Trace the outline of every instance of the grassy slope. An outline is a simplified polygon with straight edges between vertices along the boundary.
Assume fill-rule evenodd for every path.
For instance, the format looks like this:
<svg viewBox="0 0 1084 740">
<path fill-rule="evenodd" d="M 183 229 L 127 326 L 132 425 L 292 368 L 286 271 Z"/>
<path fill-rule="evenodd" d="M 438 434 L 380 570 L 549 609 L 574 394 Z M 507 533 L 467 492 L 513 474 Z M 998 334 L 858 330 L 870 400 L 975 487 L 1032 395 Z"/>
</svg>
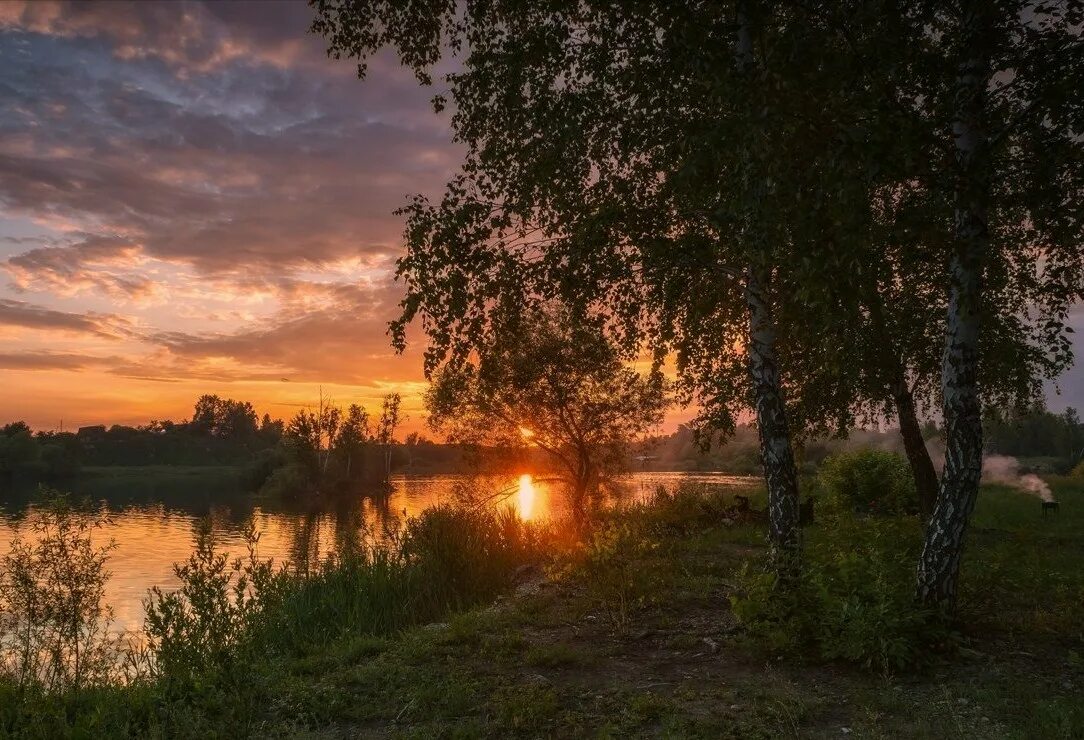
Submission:
<svg viewBox="0 0 1084 740">
<path fill-rule="evenodd" d="M 391 640 L 360 638 L 278 668 L 269 704 L 261 709 L 253 729 L 263 735 L 449 737 L 616 737 L 620 736 L 721 737 L 1084 737 L 1084 486 L 1065 480 L 1054 483 L 1063 506 L 1059 519 L 1041 520 L 1036 499 L 1001 489 L 985 489 L 977 511 L 963 599 L 964 610 L 978 625 L 964 657 L 908 677 L 882 677 L 850 667 L 783 661 L 744 645 L 727 605 L 733 568 L 760 548 L 760 535 L 753 528 L 727 528 L 679 518 L 665 523 L 672 533 L 660 545 L 622 553 L 622 578 L 581 569 L 526 583 L 515 597 Z M 1012 584 L 993 604 L 985 592 L 993 582 Z"/>
</svg>

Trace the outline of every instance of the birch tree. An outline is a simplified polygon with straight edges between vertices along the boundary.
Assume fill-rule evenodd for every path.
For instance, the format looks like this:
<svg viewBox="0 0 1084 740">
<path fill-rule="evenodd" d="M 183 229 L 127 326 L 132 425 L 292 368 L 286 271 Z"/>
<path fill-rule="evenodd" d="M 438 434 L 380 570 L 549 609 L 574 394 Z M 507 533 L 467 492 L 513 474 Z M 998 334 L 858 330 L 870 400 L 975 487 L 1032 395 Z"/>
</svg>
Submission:
<svg viewBox="0 0 1084 740">
<path fill-rule="evenodd" d="M 556 298 L 605 322 L 609 334 L 631 357 L 644 349 L 675 358 L 685 399 L 699 405 L 701 424 L 726 432 L 748 408 L 763 412 L 765 474 L 774 500 L 772 533 L 776 551 L 793 550 L 797 537 L 787 515 L 796 496 L 787 459 L 790 431 L 844 430 L 859 415 L 891 411 L 900 417 L 912 463 L 930 485 L 928 456 L 914 434 L 918 407 L 928 408 L 945 397 L 941 356 L 946 319 L 968 302 L 965 282 L 950 281 L 957 240 L 952 228 L 956 157 L 944 134 L 951 124 L 954 8 L 932 3 L 533 3 L 521 1 L 407 4 L 359 0 L 317 0 L 315 30 L 327 36 L 330 54 L 364 60 L 378 49 L 391 46 L 426 85 L 443 54 L 455 57 L 455 71 L 444 76 L 434 107 L 453 106 L 452 129 L 466 151 L 463 167 L 436 204 L 418 196 L 405 207 L 407 252 L 399 267 L 408 291 L 392 336 L 401 348 L 406 325 L 417 318 L 428 336 L 427 372 L 461 360 L 496 336 L 493 318 Z M 1004 101 L 1029 101 L 1041 87 L 1044 105 L 1008 105 L 1003 119 L 1021 132 L 1000 141 L 1007 157 L 994 238 L 1001 257 L 987 261 L 978 307 L 988 328 L 963 355 L 983 354 L 983 396 L 1034 390 L 1038 374 L 1065 364 L 1064 309 L 1079 285 L 1079 254 L 1068 247 L 1079 227 L 1072 88 L 1040 74 L 1042 54 L 1026 52 L 1019 59 L 1041 85 L 1010 86 Z M 1017 48 L 1045 49 L 1050 39 L 1068 73 L 1064 38 L 1022 38 Z M 938 496 L 970 485 L 968 462 L 942 482 Z"/>
<path fill-rule="evenodd" d="M 946 166 L 953 210 L 949 259 L 948 302 L 941 383 L 946 427 L 945 467 L 919 562 L 918 595 L 923 604 L 949 610 L 955 605 L 965 535 L 978 492 L 982 459 L 982 384 L 987 358 L 983 341 L 984 324 L 992 313 L 990 299 L 1012 289 L 1032 304 L 1019 307 L 1024 322 L 1028 309 L 1043 316 L 1042 335 L 1050 340 L 1046 351 L 1058 362 L 1070 357 L 1064 317 L 1071 303 L 1084 297 L 1084 103 L 1084 41 L 1081 36 L 1084 5 L 1072 1 L 1058 3 L 972 0 L 938 9 L 932 27 L 945 81 L 939 86 L 950 91 L 942 110 L 950 125 L 952 157 Z"/>
<path fill-rule="evenodd" d="M 789 172 L 797 157 L 807 161 L 819 143 L 800 136 L 815 129 L 800 119 L 817 111 L 829 76 L 801 72 L 799 48 L 813 40 L 798 22 L 737 23 L 738 7 L 728 4 L 611 7 L 560 2 L 543 8 L 529 3 L 470 4 L 461 17 L 452 5 L 401 13 L 382 3 L 319 3 L 316 29 L 329 37 L 332 53 L 360 57 L 384 45 L 393 45 L 424 82 L 443 48 L 464 51 L 463 71 L 449 76 L 455 134 L 469 148 L 462 174 L 451 183 L 439 206 L 417 198 L 406 208 L 408 253 L 399 266 L 408 288 L 402 319 L 392 327 L 401 341 L 404 324 L 419 316 L 431 342 L 426 353 L 429 372 L 492 344 L 491 315 L 556 298 L 606 321 L 610 333 L 631 356 L 648 347 L 658 359 L 674 353 L 687 395 L 707 409 L 702 420 L 726 431 L 745 407 L 757 410 L 771 513 L 770 540 L 778 561 L 793 561 L 798 549 L 798 491 L 788 426 L 784 381 L 777 359 L 775 314 L 779 300 L 794 300 L 774 289 L 781 269 L 808 241 L 792 229 L 796 190 L 810 190 L 811 174 L 795 183 Z M 754 44 L 776 51 L 769 65 L 754 56 Z"/>
</svg>

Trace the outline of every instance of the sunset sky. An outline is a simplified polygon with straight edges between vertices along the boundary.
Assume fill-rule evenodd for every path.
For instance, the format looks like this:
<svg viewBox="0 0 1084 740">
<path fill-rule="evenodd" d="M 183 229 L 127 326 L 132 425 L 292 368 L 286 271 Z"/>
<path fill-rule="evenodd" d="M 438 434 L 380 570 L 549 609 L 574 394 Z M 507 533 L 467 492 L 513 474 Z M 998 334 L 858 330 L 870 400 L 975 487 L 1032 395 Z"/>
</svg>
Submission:
<svg viewBox="0 0 1084 740">
<path fill-rule="evenodd" d="M 411 429 L 422 426 L 420 336 L 403 357 L 394 355 L 385 333 L 401 292 L 392 279 L 403 222 L 392 213 L 412 193 L 438 194 L 460 159 L 444 116 L 434 115 L 427 101 L 433 95 L 389 57 L 376 59 L 364 84 L 357 80 L 352 63 L 328 61 L 321 40 L 307 33 L 311 15 L 304 2 L 76 4 L 0 2 L 0 411 L 0 421 L 23 418 L 37 429 L 186 417 L 196 396 L 208 392 L 252 401 L 259 411 L 282 417 L 315 401 L 319 386 L 337 402 L 376 406 L 382 393 L 402 391 Z M 1048 394 L 1051 408 L 1084 407 L 1084 372 L 1079 366 L 1062 380 L 1063 395 Z M 1077 307 L 1073 322 L 1084 335 L 1084 311 Z"/>
</svg>

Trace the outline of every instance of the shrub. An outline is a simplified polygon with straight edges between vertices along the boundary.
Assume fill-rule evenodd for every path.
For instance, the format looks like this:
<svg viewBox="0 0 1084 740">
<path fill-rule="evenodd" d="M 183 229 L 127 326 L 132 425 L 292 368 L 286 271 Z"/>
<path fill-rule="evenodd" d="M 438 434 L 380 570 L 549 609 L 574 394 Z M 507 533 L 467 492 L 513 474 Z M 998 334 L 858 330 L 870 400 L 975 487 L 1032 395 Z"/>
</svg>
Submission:
<svg viewBox="0 0 1084 740">
<path fill-rule="evenodd" d="M 211 684 L 218 679 L 245 678 L 236 670 L 274 655 L 291 656 L 301 655 L 342 635 L 382 635 L 444 616 L 493 597 L 512 583 L 517 568 L 541 552 L 534 528 L 520 521 L 513 511 L 495 512 L 438 506 L 410 519 L 390 544 L 372 547 L 361 545 L 321 563 L 298 569 L 275 568 L 270 561 L 257 558 L 255 533 L 248 533 L 249 557 L 232 561 L 218 550 L 208 522 L 200 528 L 196 550 L 187 562 L 174 567 L 182 587 L 168 595 L 155 589 L 147 605 L 146 627 L 156 673 L 172 682 Z"/>
<path fill-rule="evenodd" d="M 913 568 L 920 540 L 917 525 L 913 520 L 857 518 L 844 516 L 830 526 L 831 537 L 811 543 L 806 550 L 805 568 L 799 581 L 790 588 L 781 589 L 774 575 L 747 564 L 739 574 L 739 595 L 732 597 L 733 611 L 755 641 L 772 651 L 810 654 L 824 660 L 845 660 L 887 673 L 922 663 L 936 651 L 944 648 L 952 637 L 940 616 L 916 607 L 913 595 Z"/>
<path fill-rule="evenodd" d="M 1070 476 L 1076 478 L 1084 479 L 1084 459 L 1071 469 Z"/>
<path fill-rule="evenodd" d="M 211 671 L 229 667 L 234 656 L 233 650 L 243 639 L 261 612 L 287 583 L 288 577 L 284 569 L 275 570 L 271 560 L 260 560 L 255 553 L 258 536 L 251 528 L 247 533 L 248 558 L 229 561 L 226 554 L 218 551 L 210 519 L 200 522 L 195 550 L 186 562 L 174 565 L 174 573 L 181 582 L 179 590 L 165 593 L 155 585 L 146 604 L 145 634 L 154 659 L 151 667 L 154 673 L 173 681 L 189 681 Z"/>
<path fill-rule="evenodd" d="M 407 524 L 400 541 L 400 552 L 406 563 L 419 570 L 419 582 L 425 586 L 421 596 L 444 609 L 456 609 L 494 595 L 509 584 L 516 568 L 536 556 L 539 549 L 535 530 L 521 521 L 510 507 L 495 513 L 482 509 L 470 509 L 447 506 L 438 506 L 426 510 Z"/>
<path fill-rule="evenodd" d="M 108 632 L 113 612 L 101 602 L 109 574 L 105 566 L 113 542 L 98 546 L 91 541 L 91 532 L 105 523 L 105 519 L 84 507 L 74 505 L 64 494 L 42 487 L 43 501 L 31 519 L 34 536 L 28 540 L 17 534 L 0 563 L 0 673 L 22 690 L 58 691 L 107 682 L 112 675 L 118 653 L 117 641 Z"/>
<path fill-rule="evenodd" d="M 259 491 L 273 474 L 278 469 L 285 464 L 285 457 L 280 449 L 278 447 L 257 451 L 252 460 L 243 470 L 241 474 L 241 484 L 247 491 Z"/>
<path fill-rule="evenodd" d="M 616 522 L 596 529 L 586 546 L 581 567 L 584 580 L 595 603 L 614 628 L 623 629 L 628 625 L 632 610 L 642 604 L 650 591 L 648 585 L 651 581 L 641 560 L 657 545 L 647 537 L 644 531 L 625 522 Z"/>
<path fill-rule="evenodd" d="M 274 469 L 260 488 L 260 493 L 269 496 L 285 499 L 294 498 L 312 491 L 314 487 L 312 475 L 305 466 L 295 463 L 290 463 Z"/>
<path fill-rule="evenodd" d="M 870 449 L 862 449 L 851 452 L 841 453 L 827 457 L 820 468 L 819 480 L 826 496 L 825 503 L 829 509 L 868 513 L 891 514 L 911 513 L 917 510 L 917 494 L 909 465 L 903 457 L 895 453 Z"/>
</svg>

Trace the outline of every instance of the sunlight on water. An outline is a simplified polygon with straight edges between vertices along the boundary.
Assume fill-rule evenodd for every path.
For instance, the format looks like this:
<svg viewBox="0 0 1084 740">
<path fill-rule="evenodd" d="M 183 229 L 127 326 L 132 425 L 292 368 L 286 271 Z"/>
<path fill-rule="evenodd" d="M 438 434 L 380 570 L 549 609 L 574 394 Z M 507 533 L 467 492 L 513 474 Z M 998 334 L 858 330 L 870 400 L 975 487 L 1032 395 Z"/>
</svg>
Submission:
<svg viewBox="0 0 1084 740">
<path fill-rule="evenodd" d="M 525 521 L 531 520 L 533 513 L 536 493 L 531 474 L 522 474 L 519 479 L 519 483 L 517 499 L 517 510 L 520 518 Z"/>
<path fill-rule="evenodd" d="M 258 556 L 296 564 L 317 562 L 352 543 L 379 542 L 429 506 L 456 500 L 457 486 L 483 486 L 484 481 L 448 475 L 417 476 L 393 475 L 391 491 L 333 502 L 323 506 L 253 499 L 242 492 L 206 492 L 197 485 L 162 499 L 162 491 L 127 496 L 122 492 L 89 488 L 93 480 L 75 482 L 75 494 L 92 498 L 110 521 L 92 533 L 92 540 L 99 544 L 115 541 L 106 566 L 112 575 L 106 586 L 105 601 L 114 608 L 117 630 L 139 629 L 143 622 L 143 601 L 152 585 L 169 591 L 179 585 L 172 566 L 191 555 L 200 519 L 209 515 L 220 547 L 234 556 L 245 554 L 243 532 L 250 522 L 260 534 Z M 491 489 L 506 494 L 493 500 L 496 505 L 512 504 L 523 521 L 539 522 L 561 515 L 562 500 L 554 480 L 529 474 L 492 480 Z M 720 485 L 747 485 L 750 479 L 732 476 L 679 473 L 636 473 L 626 478 L 627 502 L 643 500 L 660 486 L 672 488 L 684 481 Z M 35 506 L 28 500 L 15 501 L 0 494 L 0 556 L 7 552 L 10 541 L 17 536 L 34 541 Z"/>
</svg>

